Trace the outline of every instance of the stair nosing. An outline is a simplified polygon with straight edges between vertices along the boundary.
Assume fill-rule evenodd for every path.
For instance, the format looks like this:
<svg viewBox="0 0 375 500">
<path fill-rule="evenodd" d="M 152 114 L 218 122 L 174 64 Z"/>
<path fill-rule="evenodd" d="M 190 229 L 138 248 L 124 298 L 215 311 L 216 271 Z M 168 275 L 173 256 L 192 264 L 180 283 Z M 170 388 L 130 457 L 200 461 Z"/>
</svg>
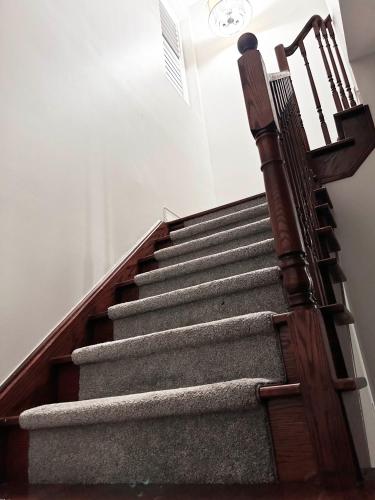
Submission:
<svg viewBox="0 0 375 500">
<path fill-rule="evenodd" d="M 122 359 L 147 356 L 163 352 L 204 345 L 223 343 L 242 338 L 258 335 L 272 334 L 277 335 L 273 323 L 273 317 L 275 313 L 270 311 L 262 311 L 257 313 L 253 313 L 187 326 L 179 327 L 120 340 L 80 348 L 73 351 L 72 358 L 73 363 L 80 366 L 87 364 L 91 364 L 122 360 Z"/>
<path fill-rule="evenodd" d="M 91 425 L 106 423 L 115 423 L 143 419 L 156 419 L 169 416 L 192 415 L 199 415 L 207 413 L 254 409 L 260 405 L 258 397 L 258 387 L 266 385 L 273 385 L 279 381 L 262 378 L 244 378 L 230 381 L 181 388 L 153 391 L 122 396 L 109 397 L 46 405 L 41 406 L 24 411 L 19 417 L 20 428 L 31 430 Z"/>
<path fill-rule="evenodd" d="M 183 222 L 189 221 L 209 215 L 229 208 L 229 209 L 238 206 L 242 204 L 247 203 L 258 198 L 263 198 L 267 199 L 265 191 L 262 193 L 258 194 L 248 197 L 235 201 L 222 205 L 209 209 L 183 217 L 178 218 L 168 222 L 167 224 L 170 226 L 180 222 L 185 223 Z"/>
<path fill-rule="evenodd" d="M 273 237 L 258 242 L 206 256 L 196 258 L 180 263 L 137 274 L 134 278 L 135 283 L 139 286 L 152 284 L 179 277 L 197 273 L 223 265 L 250 259 L 271 254 L 275 251 L 273 245 L 274 241 Z M 253 248 L 254 250 L 253 254 L 250 253 Z M 250 255 L 246 255 L 247 251 Z M 204 265 L 206 263 L 209 265 Z"/>
<path fill-rule="evenodd" d="M 144 313 L 167 308 L 172 308 L 185 303 L 190 303 L 209 298 L 219 296 L 223 293 L 230 294 L 240 290 L 256 288 L 278 283 L 280 279 L 280 270 L 278 266 L 272 266 L 270 267 L 220 279 L 168 292 L 126 303 L 118 304 L 113 306 L 108 309 L 108 315 L 110 319 L 115 320 Z"/>
<path fill-rule="evenodd" d="M 179 229 L 170 231 L 170 236 L 173 242 L 191 236 L 195 236 L 200 233 L 203 233 L 210 230 L 222 227 L 223 228 L 236 222 L 248 219 L 249 220 L 268 214 L 268 203 L 265 202 L 255 206 L 246 208 L 229 214 L 205 221 Z M 224 224 L 220 224 L 220 222 L 224 222 Z M 257 214 L 258 211 L 262 213 Z"/>
<path fill-rule="evenodd" d="M 224 243 L 234 239 L 239 236 L 237 235 L 246 234 L 244 235 L 271 232 L 270 217 L 248 224 L 247 224 L 193 240 L 170 246 L 170 247 L 158 250 L 153 253 L 157 261 L 167 260 L 167 259 L 191 253 Z M 211 245 L 214 240 L 215 244 Z"/>
</svg>

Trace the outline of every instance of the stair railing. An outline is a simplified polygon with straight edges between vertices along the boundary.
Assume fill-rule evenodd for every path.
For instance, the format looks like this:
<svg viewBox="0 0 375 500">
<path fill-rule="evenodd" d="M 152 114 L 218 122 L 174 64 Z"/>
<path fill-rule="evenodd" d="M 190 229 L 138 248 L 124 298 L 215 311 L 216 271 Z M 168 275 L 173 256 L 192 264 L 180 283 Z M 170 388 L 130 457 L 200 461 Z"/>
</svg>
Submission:
<svg viewBox="0 0 375 500">
<path fill-rule="evenodd" d="M 314 32 L 318 45 L 337 112 L 356 106 L 356 104 L 343 60 L 337 42 L 330 15 L 325 20 L 318 15 L 314 15 L 309 20 L 293 42 L 292 44 L 286 47 L 282 44 L 277 46 L 275 49 L 280 71 L 289 71 L 289 66 L 287 58 L 299 50 L 304 62 L 320 123 L 324 139 L 326 144 L 330 144 L 331 140 L 318 92 L 308 58 L 304 40 L 310 32 Z M 345 90 L 342 81 L 344 80 Z M 323 39 L 325 44 L 324 48 Z"/>
<path fill-rule="evenodd" d="M 247 34 L 240 36 L 238 46 L 241 56 L 238 63 L 250 128 L 259 151 L 276 251 L 279 261 L 284 291 L 289 305 L 288 324 L 301 387 L 301 392 L 311 439 L 314 446 L 320 477 L 325 479 L 334 477 L 342 482 L 355 481 L 357 474 L 357 465 L 349 430 L 339 394 L 335 390 L 331 368 L 332 362 L 327 344 L 327 333 L 319 305 L 324 302 L 324 290 L 316 266 L 321 250 L 316 236 L 317 222 L 314 207 L 314 191 L 317 184 L 306 160 L 307 141 L 289 73 L 283 73 L 269 77 L 264 66 L 255 35 Z"/>
<path fill-rule="evenodd" d="M 283 72 L 269 75 L 269 82 L 278 123 L 280 144 L 284 161 L 284 166 L 292 193 L 293 201 L 300 224 L 302 238 L 313 284 L 312 291 L 314 295 L 314 300 L 320 305 L 327 304 L 326 294 L 317 265 L 319 261 L 325 257 L 320 245 L 317 229 L 320 226 L 315 208 L 315 192 L 320 186 L 313 173 L 308 163 L 306 154 L 308 150 L 308 143 L 297 100 L 289 72 Z"/>
</svg>

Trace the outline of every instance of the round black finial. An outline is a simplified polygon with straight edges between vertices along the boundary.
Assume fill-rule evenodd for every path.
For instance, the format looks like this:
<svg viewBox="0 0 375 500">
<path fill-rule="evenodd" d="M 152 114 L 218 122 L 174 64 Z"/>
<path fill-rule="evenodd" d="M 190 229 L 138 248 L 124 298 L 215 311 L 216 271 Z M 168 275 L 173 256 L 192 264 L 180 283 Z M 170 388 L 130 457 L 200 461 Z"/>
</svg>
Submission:
<svg viewBox="0 0 375 500">
<path fill-rule="evenodd" d="M 239 39 L 237 44 L 239 52 L 242 54 L 249 50 L 256 50 L 258 46 L 258 41 L 256 37 L 253 33 L 243 33 L 245 34 L 241 35 Z"/>
</svg>

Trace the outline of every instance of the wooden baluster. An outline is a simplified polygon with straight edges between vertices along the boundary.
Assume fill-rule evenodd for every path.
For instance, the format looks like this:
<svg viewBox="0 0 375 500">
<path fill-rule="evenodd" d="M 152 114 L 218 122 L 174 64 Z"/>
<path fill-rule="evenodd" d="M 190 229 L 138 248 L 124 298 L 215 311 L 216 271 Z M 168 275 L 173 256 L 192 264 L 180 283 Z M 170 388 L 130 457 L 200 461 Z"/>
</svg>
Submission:
<svg viewBox="0 0 375 500">
<path fill-rule="evenodd" d="M 315 21 L 313 26 L 315 35 L 320 51 L 330 86 L 334 102 L 335 102 L 336 109 L 339 113 L 343 110 L 341 102 L 338 94 L 336 88 L 331 71 L 329 63 L 327 59 L 323 44 L 322 42 L 320 22 Z"/>
<path fill-rule="evenodd" d="M 325 120 L 317 90 L 308 59 L 307 58 L 306 50 L 304 44 L 302 40 L 299 41 L 299 46 L 301 54 L 304 60 L 305 65 L 308 75 L 316 107 L 321 125 L 321 127 L 326 144 L 331 144 L 331 140 L 327 125 Z"/>
<path fill-rule="evenodd" d="M 259 150 L 276 250 L 282 272 L 283 285 L 290 307 L 289 324 L 292 345 L 301 381 L 301 390 L 309 431 L 316 454 L 320 479 L 328 479 L 333 477 L 341 483 L 354 484 L 356 477 L 356 464 L 351 445 L 351 441 L 340 398 L 336 391 L 332 380 L 326 348 L 326 332 L 320 311 L 316 308 L 312 294 L 311 281 L 307 265 L 305 252 L 294 202 L 284 168 L 278 137 L 278 125 L 268 79 L 261 56 L 257 48 L 257 40 L 254 34 L 243 34 L 237 43 L 241 56 L 238 63 L 250 128 Z"/>
<path fill-rule="evenodd" d="M 342 103 L 344 109 L 349 109 L 349 104 L 341 80 L 340 76 L 334 56 L 331 47 L 327 30 L 324 22 L 321 26 L 321 31 L 326 44 L 326 46 L 330 59 L 335 76 L 336 80 L 337 87 L 338 87 Z"/>
<path fill-rule="evenodd" d="M 330 15 L 325 22 L 326 27 L 332 40 L 333 46 L 334 47 L 339 64 L 341 72 L 349 99 L 350 106 L 352 107 L 356 106 L 356 104 L 351 88 L 345 67 L 336 41 L 335 33 L 333 29 L 332 22 Z"/>
</svg>

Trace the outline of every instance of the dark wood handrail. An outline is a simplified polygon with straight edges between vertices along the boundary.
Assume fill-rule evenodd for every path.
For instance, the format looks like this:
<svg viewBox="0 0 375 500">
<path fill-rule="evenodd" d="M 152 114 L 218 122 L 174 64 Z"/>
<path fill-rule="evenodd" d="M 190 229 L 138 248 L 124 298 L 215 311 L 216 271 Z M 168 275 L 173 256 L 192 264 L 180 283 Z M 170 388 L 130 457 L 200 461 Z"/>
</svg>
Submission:
<svg viewBox="0 0 375 500">
<path fill-rule="evenodd" d="M 303 41 L 316 24 L 321 25 L 326 23 L 330 17 L 329 15 L 325 20 L 319 15 L 313 15 L 308 21 L 302 29 L 295 39 L 289 46 L 285 47 L 285 53 L 287 57 L 291 56 L 299 47 L 301 41 Z"/>
</svg>

